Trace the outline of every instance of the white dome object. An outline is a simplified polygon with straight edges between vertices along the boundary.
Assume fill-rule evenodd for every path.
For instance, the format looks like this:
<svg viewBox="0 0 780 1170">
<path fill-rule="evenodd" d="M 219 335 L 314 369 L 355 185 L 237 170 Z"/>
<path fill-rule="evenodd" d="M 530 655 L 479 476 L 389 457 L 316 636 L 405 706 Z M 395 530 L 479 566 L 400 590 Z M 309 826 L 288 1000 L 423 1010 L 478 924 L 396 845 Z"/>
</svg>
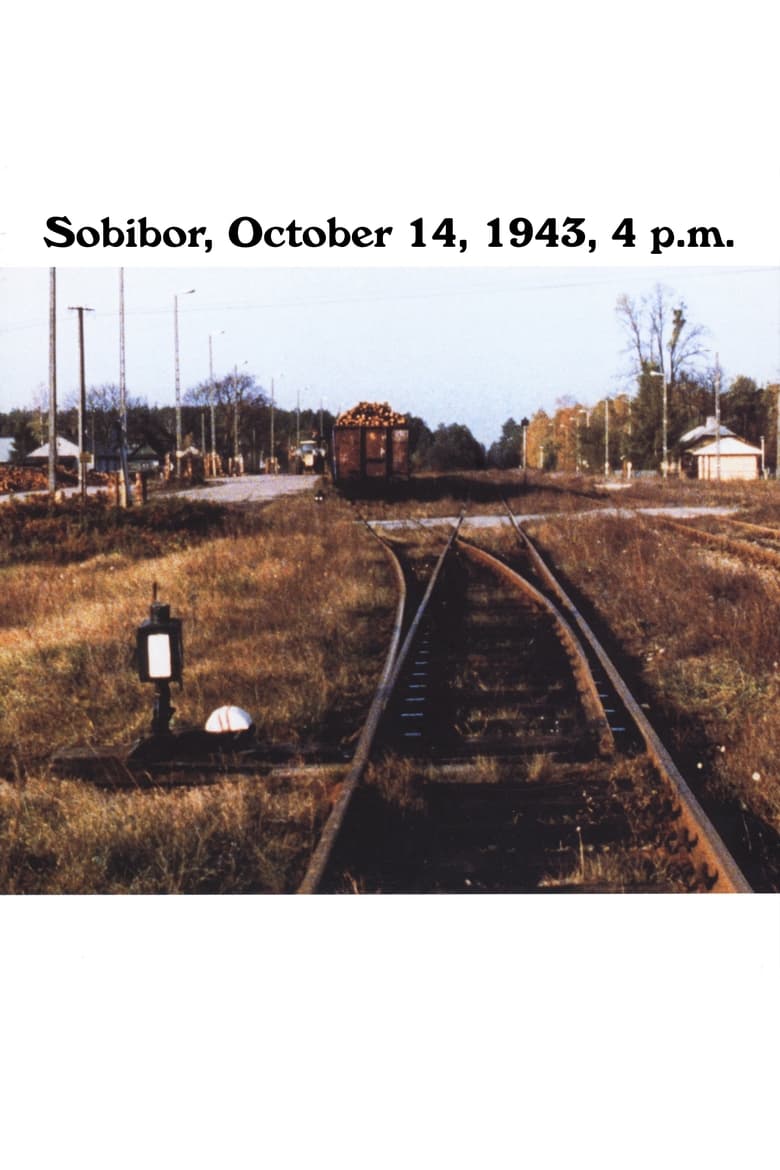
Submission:
<svg viewBox="0 0 780 1170">
<path fill-rule="evenodd" d="M 236 706 L 227 705 L 218 708 L 211 713 L 205 725 L 205 730 L 210 733 L 215 733 L 219 734 L 245 732 L 251 731 L 254 726 L 251 716 L 244 710 Z"/>
</svg>

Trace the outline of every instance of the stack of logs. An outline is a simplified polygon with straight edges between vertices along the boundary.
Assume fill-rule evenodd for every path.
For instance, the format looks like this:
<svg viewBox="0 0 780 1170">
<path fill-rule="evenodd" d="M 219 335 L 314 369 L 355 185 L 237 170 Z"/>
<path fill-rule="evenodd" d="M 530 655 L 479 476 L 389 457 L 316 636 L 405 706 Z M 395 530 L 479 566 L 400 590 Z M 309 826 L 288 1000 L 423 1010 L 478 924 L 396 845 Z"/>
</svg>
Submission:
<svg viewBox="0 0 780 1170">
<path fill-rule="evenodd" d="M 377 403 L 361 402 L 354 407 L 338 416 L 336 420 L 336 425 L 342 427 L 385 427 L 406 426 L 407 420 L 405 416 L 396 412 L 386 403 Z"/>
<path fill-rule="evenodd" d="M 48 484 L 48 473 L 37 469 L 3 466 L 0 469 L 0 493 L 42 490 L 47 490 Z"/>
</svg>

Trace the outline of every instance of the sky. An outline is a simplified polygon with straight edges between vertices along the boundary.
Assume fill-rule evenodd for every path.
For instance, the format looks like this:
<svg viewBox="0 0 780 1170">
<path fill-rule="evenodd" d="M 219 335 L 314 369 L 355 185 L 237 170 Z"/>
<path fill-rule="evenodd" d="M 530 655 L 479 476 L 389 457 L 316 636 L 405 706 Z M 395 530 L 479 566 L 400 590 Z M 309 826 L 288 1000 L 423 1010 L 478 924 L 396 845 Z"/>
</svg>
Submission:
<svg viewBox="0 0 780 1170">
<path fill-rule="evenodd" d="M 284 408 L 324 406 L 335 414 L 361 400 L 388 401 L 395 409 L 421 416 L 430 426 L 461 421 L 487 446 L 499 437 L 503 422 L 544 409 L 552 412 L 559 397 L 570 394 L 586 405 L 633 386 L 625 339 L 614 310 L 617 298 L 624 293 L 639 301 L 659 283 L 686 303 L 688 321 L 704 325 L 712 363 L 718 354 L 726 385 L 736 375 L 752 376 L 759 384 L 780 379 L 780 268 L 515 268 L 129 268 L 124 271 L 127 393 L 161 406 L 175 401 L 174 295 L 178 294 L 181 393 L 209 376 L 209 336 L 216 378 L 239 366 L 254 374 L 258 383 Z M 57 356 L 59 401 L 64 403 L 76 392 L 79 377 L 77 315 L 69 306 L 85 305 L 85 367 L 87 386 L 119 382 L 119 268 L 58 268 Z M 0 410 L 47 400 L 49 271 L 44 268 L 10 268 L 0 271 Z"/>
</svg>

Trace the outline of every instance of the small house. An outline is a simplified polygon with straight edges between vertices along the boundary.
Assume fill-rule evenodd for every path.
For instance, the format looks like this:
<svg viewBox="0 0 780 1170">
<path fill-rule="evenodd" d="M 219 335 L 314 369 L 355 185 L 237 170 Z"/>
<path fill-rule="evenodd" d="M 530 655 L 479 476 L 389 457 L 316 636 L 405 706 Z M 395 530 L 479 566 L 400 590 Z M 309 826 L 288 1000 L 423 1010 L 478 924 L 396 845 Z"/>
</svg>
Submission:
<svg viewBox="0 0 780 1170">
<path fill-rule="evenodd" d="M 103 473 L 114 473 L 120 470 L 121 464 L 121 456 L 119 448 L 114 446 L 105 446 L 97 445 L 93 457 L 93 465 L 95 471 Z"/>
<path fill-rule="evenodd" d="M 56 440 L 57 463 L 74 470 L 78 469 L 79 459 L 79 449 L 77 445 L 59 434 Z M 32 465 L 40 465 L 48 463 L 49 453 L 49 446 L 48 442 L 34 450 L 26 456 L 25 463 Z"/>
<path fill-rule="evenodd" d="M 707 480 L 754 480 L 760 478 L 760 469 L 761 449 L 756 447 L 733 435 L 718 438 L 697 447 L 691 454 L 696 458 L 696 478 Z"/>
<path fill-rule="evenodd" d="M 145 444 L 132 450 L 128 457 L 129 473 L 144 472 L 155 472 L 159 471 L 160 465 L 160 459 L 156 451 L 149 444 Z"/>
<path fill-rule="evenodd" d="M 742 439 L 726 426 L 718 423 L 714 416 L 709 416 L 704 424 L 690 430 L 681 436 L 678 445 L 681 450 L 680 466 L 682 473 L 691 478 L 711 480 L 749 480 L 760 478 L 761 450 Z"/>
</svg>

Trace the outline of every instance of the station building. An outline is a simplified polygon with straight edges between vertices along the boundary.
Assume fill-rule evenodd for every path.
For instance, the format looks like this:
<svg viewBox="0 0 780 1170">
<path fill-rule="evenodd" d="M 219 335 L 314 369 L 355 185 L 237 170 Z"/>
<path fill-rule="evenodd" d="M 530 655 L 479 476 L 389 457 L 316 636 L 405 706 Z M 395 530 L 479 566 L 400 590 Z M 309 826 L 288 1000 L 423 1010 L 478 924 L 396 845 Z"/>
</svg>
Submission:
<svg viewBox="0 0 780 1170">
<path fill-rule="evenodd" d="M 681 449 L 680 470 L 684 476 L 705 480 L 755 480 L 761 477 L 762 450 L 739 438 L 729 427 L 718 425 L 714 417 L 709 417 L 705 423 L 685 433 L 678 442 Z"/>
</svg>

